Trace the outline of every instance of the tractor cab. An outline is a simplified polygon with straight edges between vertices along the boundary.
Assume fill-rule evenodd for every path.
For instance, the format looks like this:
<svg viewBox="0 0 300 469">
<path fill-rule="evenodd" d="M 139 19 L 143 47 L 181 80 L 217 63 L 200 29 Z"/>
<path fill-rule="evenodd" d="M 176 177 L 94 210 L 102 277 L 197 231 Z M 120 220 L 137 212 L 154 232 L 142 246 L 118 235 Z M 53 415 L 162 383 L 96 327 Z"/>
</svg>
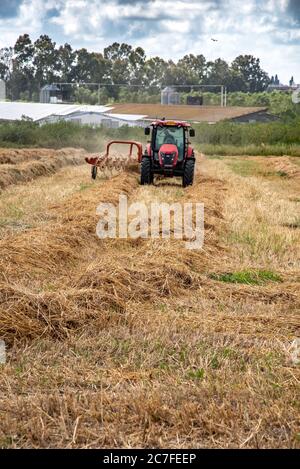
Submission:
<svg viewBox="0 0 300 469">
<path fill-rule="evenodd" d="M 194 129 L 191 128 L 190 124 L 186 122 L 159 120 L 152 122 L 150 127 L 145 128 L 145 135 L 151 135 L 151 139 L 148 143 L 146 151 L 142 158 L 141 179 L 141 184 L 149 184 L 153 182 L 154 174 L 161 174 L 167 177 L 182 176 L 184 186 L 192 184 L 192 180 L 194 172 L 194 167 L 195 161 L 194 152 L 190 145 L 189 138 L 195 135 Z M 150 173 L 150 176 L 145 179 L 143 175 Z M 190 177 L 184 176 L 187 170 Z M 143 163 L 143 158 L 149 159 Z"/>
<path fill-rule="evenodd" d="M 182 161 L 184 157 L 185 143 L 185 132 L 183 127 L 167 126 L 159 126 L 154 133 L 153 137 L 154 137 L 153 147 L 154 151 L 154 156 L 158 161 L 160 152 L 164 154 L 169 154 L 173 152 L 177 152 L 177 161 Z"/>
</svg>

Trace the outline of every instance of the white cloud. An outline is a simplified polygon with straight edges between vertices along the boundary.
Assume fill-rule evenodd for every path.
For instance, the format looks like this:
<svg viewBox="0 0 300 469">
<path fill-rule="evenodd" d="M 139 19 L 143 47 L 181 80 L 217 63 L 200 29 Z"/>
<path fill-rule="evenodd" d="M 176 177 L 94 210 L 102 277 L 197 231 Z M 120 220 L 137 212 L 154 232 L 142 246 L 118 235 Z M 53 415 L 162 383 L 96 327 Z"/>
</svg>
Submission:
<svg viewBox="0 0 300 469">
<path fill-rule="evenodd" d="M 0 46 L 13 44 L 19 35 L 28 32 L 33 39 L 46 31 L 55 32 L 53 39 L 59 42 L 68 41 L 73 47 L 86 47 L 90 50 L 100 51 L 114 41 L 130 43 L 135 46 L 143 46 L 148 56 L 158 55 L 168 59 L 176 60 L 186 53 L 203 53 L 209 60 L 221 57 L 231 62 L 237 55 L 249 53 L 261 58 L 262 65 L 271 74 L 278 73 L 284 82 L 293 74 L 300 83 L 300 68 L 296 56 L 297 41 L 300 46 L 300 30 L 295 27 L 296 20 L 286 14 L 290 0 L 269 0 L 262 2 L 258 0 L 248 0 L 247 3 L 241 0 L 154 0 L 150 1 L 94 0 L 22 0 L 18 18 L 0 19 Z M 47 19 L 47 13 L 55 7 L 59 14 Z M 218 42 L 211 42 L 212 37 L 218 39 Z"/>
<path fill-rule="evenodd" d="M 0 19 L 0 47 L 12 46 L 20 34 L 29 33 L 33 38 L 44 32 L 45 21 L 48 11 L 61 5 L 61 0 L 47 0 L 47 3 L 43 0 L 21 0 L 18 15 L 17 17 L 9 18 Z"/>
</svg>

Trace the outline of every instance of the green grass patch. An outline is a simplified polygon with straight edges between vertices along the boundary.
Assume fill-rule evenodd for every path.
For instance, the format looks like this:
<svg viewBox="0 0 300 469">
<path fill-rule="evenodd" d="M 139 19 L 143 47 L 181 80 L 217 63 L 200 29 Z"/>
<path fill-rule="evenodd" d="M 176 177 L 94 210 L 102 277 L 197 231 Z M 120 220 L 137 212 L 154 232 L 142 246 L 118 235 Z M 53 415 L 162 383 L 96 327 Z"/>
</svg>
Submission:
<svg viewBox="0 0 300 469">
<path fill-rule="evenodd" d="M 90 186 L 91 188 L 93 184 L 91 183 L 81 183 L 79 189 L 79 191 L 83 191 L 90 188 Z"/>
<path fill-rule="evenodd" d="M 281 171 L 276 171 L 275 174 L 276 175 L 283 178 L 287 178 L 288 176 L 289 175 L 285 172 L 280 170 Z"/>
<path fill-rule="evenodd" d="M 289 145 L 285 144 L 273 145 L 264 145 L 264 146 L 257 144 L 244 145 L 222 144 L 212 145 L 214 144 L 197 144 L 196 149 L 200 151 L 206 155 L 210 158 L 221 158 L 224 156 L 288 156 L 300 157 L 300 145 Z"/>
<path fill-rule="evenodd" d="M 205 375 L 205 370 L 203 368 L 199 368 L 201 369 L 191 370 L 187 373 L 188 378 L 195 380 L 200 380 L 204 379 Z"/>
<path fill-rule="evenodd" d="M 266 170 L 263 166 L 259 161 L 255 161 L 248 159 L 241 159 L 237 160 L 226 161 L 227 164 L 234 173 L 244 177 L 254 176 L 259 177 L 257 176 L 264 177 L 274 177 L 287 178 L 288 174 L 283 171 L 272 171 Z"/>
<path fill-rule="evenodd" d="M 261 175 L 261 169 L 259 165 L 259 163 L 257 163 L 251 160 L 245 160 L 240 160 L 227 162 L 227 164 L 233 172 L 244 177 L 254 176 Z"/>
<path fill-rule="evenodd" d="M 209 276 L 211 279 L 228 283 L 235 283 L 253 285 L 261 285 L 267 282 L 271 281 L 276 282 L 280 282 L 282 281 L 281 277 L 277 274 L 271 271 L 265 270 L 244 270 L 236 272 L 228 273 L 222 273 L 218 274 L 214 273 Z"/>
</svg>

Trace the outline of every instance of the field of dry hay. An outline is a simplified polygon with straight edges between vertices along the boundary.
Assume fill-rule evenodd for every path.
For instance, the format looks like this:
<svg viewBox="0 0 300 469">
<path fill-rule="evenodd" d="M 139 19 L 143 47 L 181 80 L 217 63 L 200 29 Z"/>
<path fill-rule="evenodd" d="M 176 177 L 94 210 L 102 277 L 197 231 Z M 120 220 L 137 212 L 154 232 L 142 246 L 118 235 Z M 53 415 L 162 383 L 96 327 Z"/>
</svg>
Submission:
<svg viewBox="0 0 300 469">
<path fill-rule="evenodd" d="M 254 165 L 243 158 L 206 159 L 199 157 L 195 186 L 183 190 L 176 180 L 158 182 L 155 187 L 139 187 L 137 173 L 133 169 L 110 178 L 103 177 L 92 183 L 88 165 L 63 168 L 54 174 L 38 178 L 26 184 L 12 185 L 2 192 L 0 198 L 0 337 L 6 341 L 8 348 L 6 365 L 0 365 L 0 447 L 165 447 L 242 447 L 300 447 L 299 394 L 300 369 L 291 359 L 291 344 L 299 334 L 300 237 L 298 224 L 300 197 L 298 179 L 291 174 L 284 177 L 272 159 L 257 158 Z M 205 202 L 205 245 L 202 251 L 188 251 L 181 240 L 99 240 L 95 233 L 97 221 L 96 208 L 101 201 L 117 203 L 120 192 L 127 194 L 131 201 Z"/>
</svg>

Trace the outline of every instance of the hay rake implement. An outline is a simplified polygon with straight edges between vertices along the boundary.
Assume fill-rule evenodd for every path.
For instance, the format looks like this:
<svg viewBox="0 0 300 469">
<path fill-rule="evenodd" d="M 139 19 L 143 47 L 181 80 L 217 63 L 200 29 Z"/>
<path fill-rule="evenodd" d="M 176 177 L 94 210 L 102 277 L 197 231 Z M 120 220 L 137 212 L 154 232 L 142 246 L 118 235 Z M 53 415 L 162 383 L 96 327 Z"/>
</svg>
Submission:
<svg viewBox="0 0 300 469">
<path fill-rule="evenodd" d="M 94 157 L 88 157 L 84 159 L 88 164 L 92 165 L 91 174 L 92 178 L 96 180 L 98 169 L 100 171 L 104 171 L 107 169 L 110 171 L 114 170 L 121 171 L 125 169 L 126 165 L 131 163 L 136 162 L 136 158 L 140 164 L 143 152 L 142 143 L 134 141 L 114 140 L 115 141 L 110 141 L 107 145 L 105 154 Z M 129 154 L 126 156 L 111 156 L 110 153 L 111 147 L 116 144 L 123 145 L 129 145 Z M 134 147 L 137 151 L 138 154 L 134 155 L 133 152 Z"/>
</svg>

